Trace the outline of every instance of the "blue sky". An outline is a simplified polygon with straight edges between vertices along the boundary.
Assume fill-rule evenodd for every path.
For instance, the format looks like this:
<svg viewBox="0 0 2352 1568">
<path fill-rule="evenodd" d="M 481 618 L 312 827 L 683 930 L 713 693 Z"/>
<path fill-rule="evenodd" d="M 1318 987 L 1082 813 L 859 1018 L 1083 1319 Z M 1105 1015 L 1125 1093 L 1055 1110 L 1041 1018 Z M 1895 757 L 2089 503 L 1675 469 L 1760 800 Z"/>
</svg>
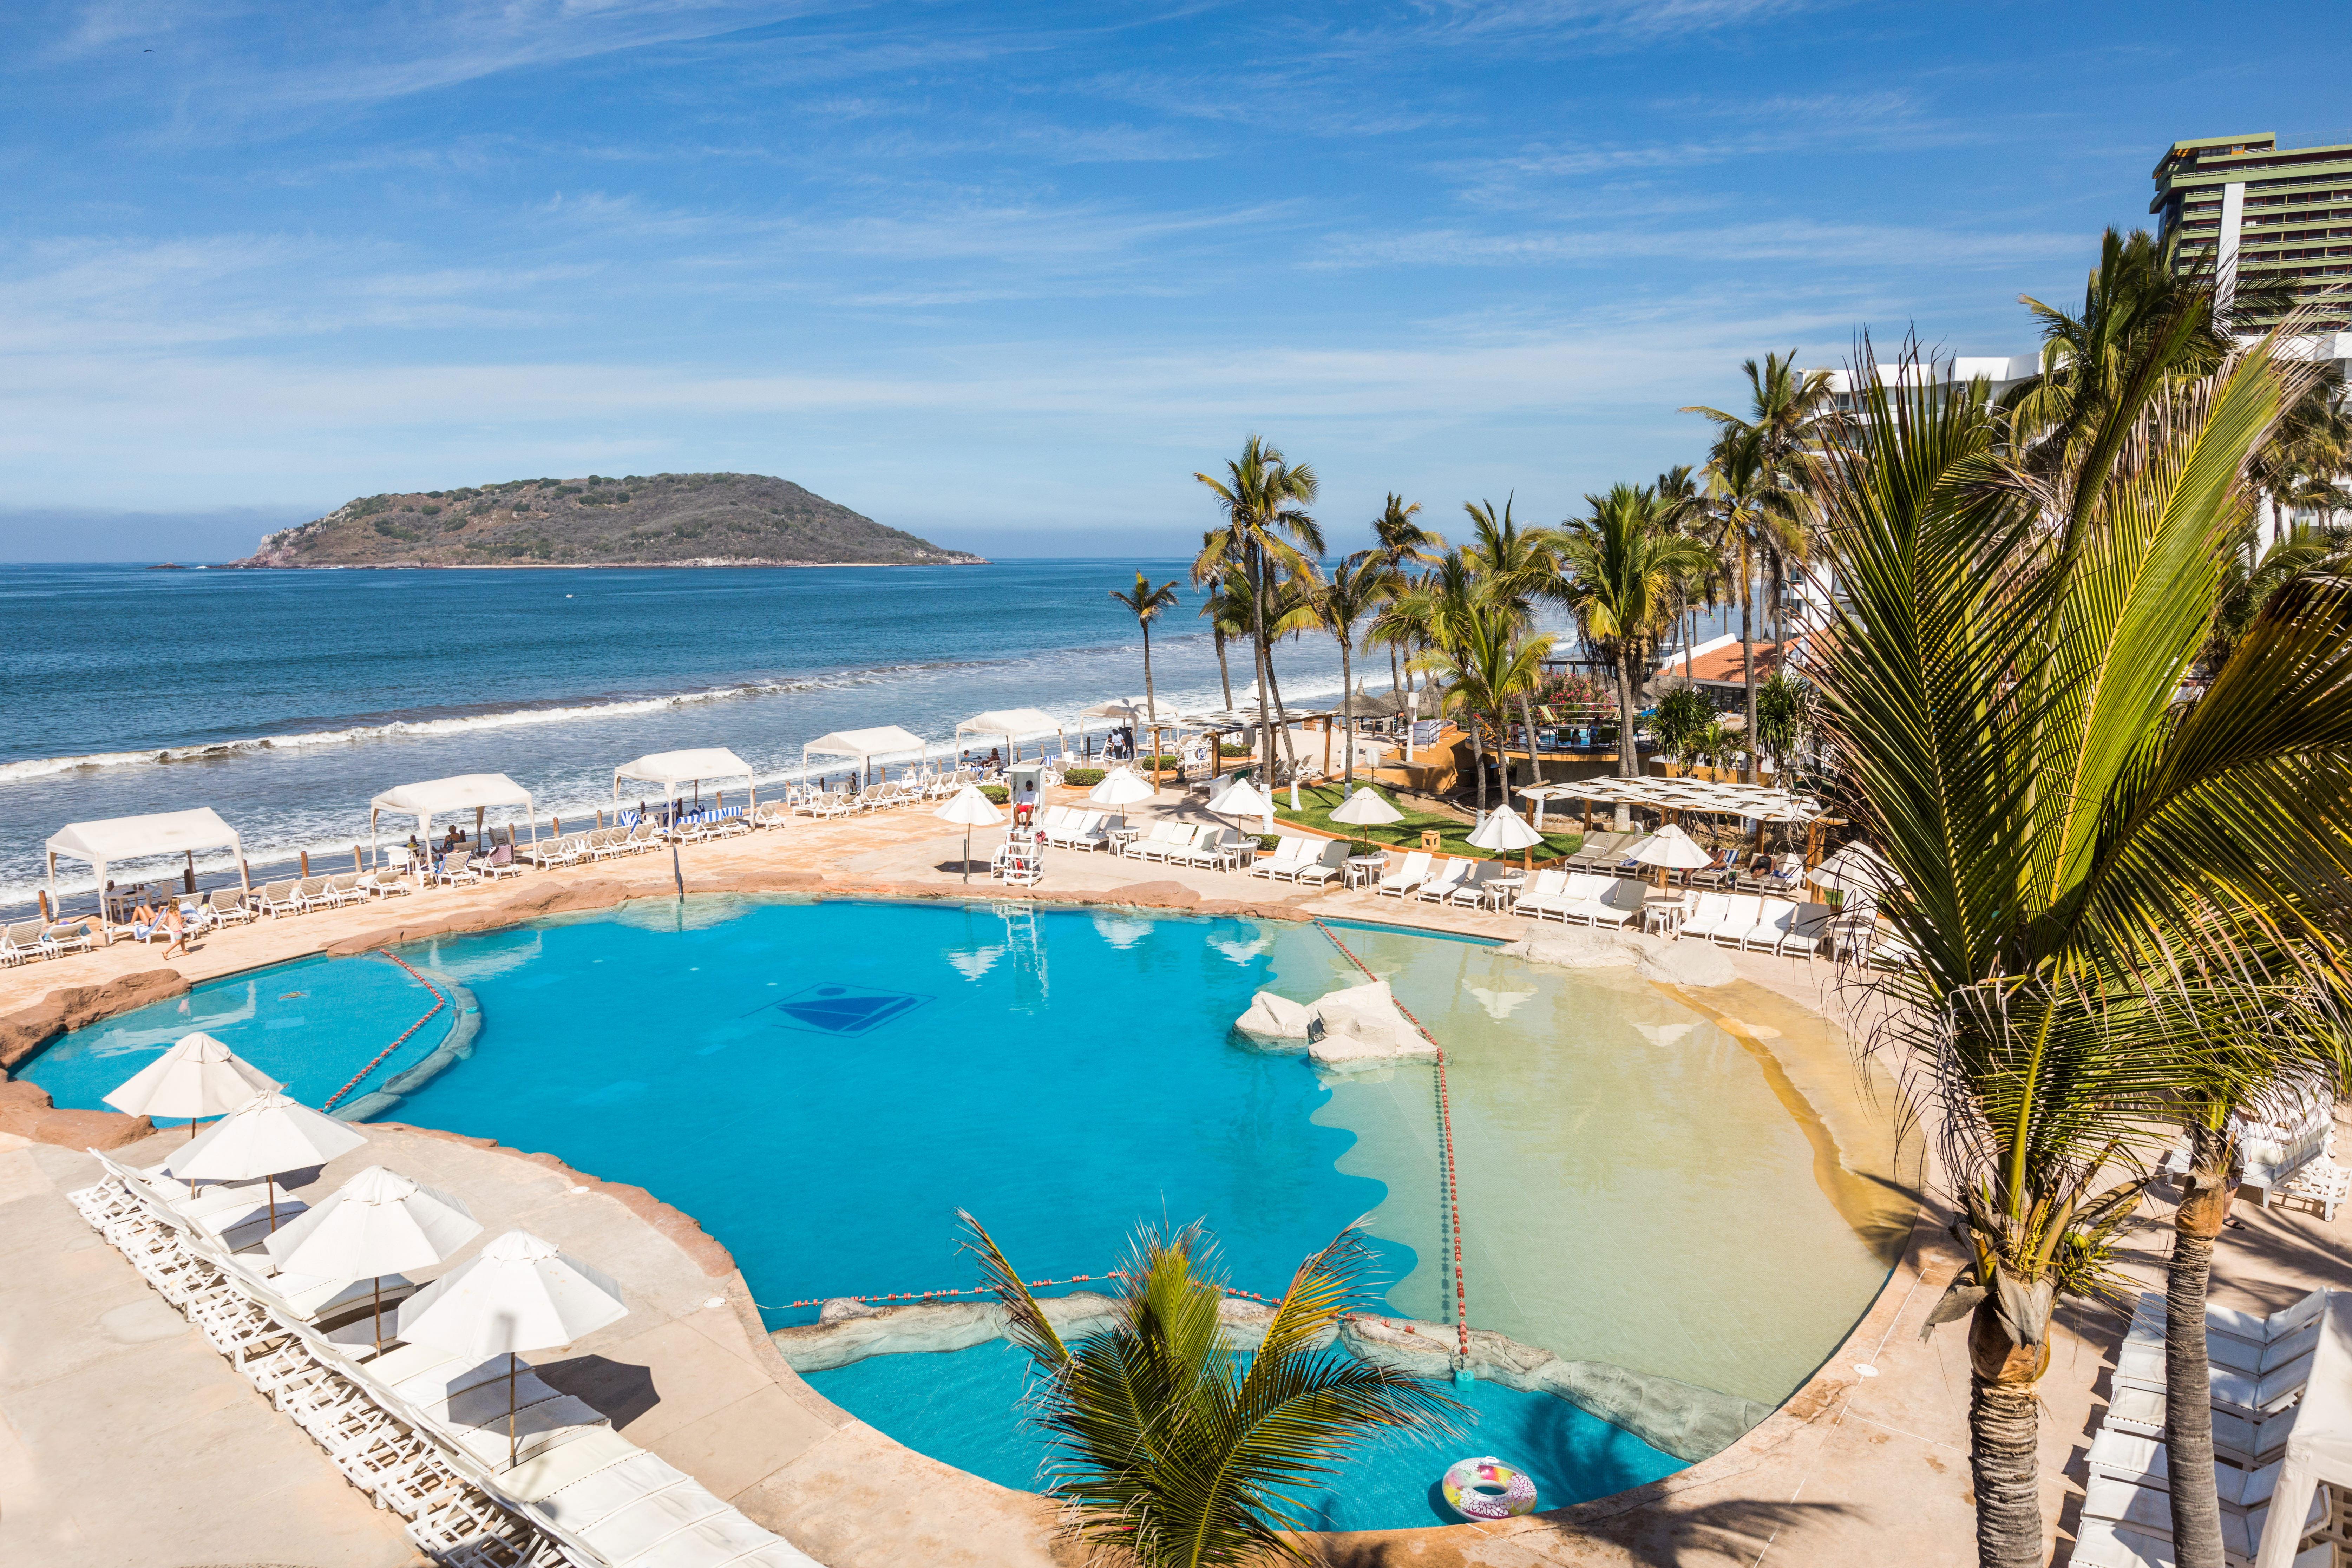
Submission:
<svg viewBox="0 0 2352 1568">
<path fill-rule="evenodd" d="M 887 522 L 999 555 L 1181 550 L 1209 520 L 1192 475 L 1260 429 L 1324 476 L 1323 517 L 1345 544 L 1395 489 L 1450 521 L 1465 500 L 1517 491 L 1522 516 L 1556 520 L 1589 490 L 1700 456 L 1704 426 L 1676 406 L 1735 397 L 1738 361 L 1776 347 L 1835 363 L 1863 327 L 1978 353 L 2032 347 L 2019 292 L 2076 298 L 2101 226 L 2145 222 L 2148 170 L 2170 138 L 2267 129 L 2294 142 L 2352 141 L 2341 5 L 1832 5 L 1788 0 L 1501 0 L 1496 4 L 1011 5 L 414 0 L 403 5 L 215 0 L 26 1 L 6 8 L 0 307 L 0 557 L 216 556 L 357 494 L 537 476 L 730 468 L 782 474 Z"/>
</svg>

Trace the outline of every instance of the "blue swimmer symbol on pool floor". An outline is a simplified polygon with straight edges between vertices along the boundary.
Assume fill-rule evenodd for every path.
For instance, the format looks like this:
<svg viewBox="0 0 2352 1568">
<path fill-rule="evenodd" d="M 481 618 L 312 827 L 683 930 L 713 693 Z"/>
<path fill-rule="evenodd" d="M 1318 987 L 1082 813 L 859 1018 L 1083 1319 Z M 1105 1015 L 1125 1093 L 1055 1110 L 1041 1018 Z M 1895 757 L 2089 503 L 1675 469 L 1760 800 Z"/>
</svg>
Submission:
<svg viewBox="0 0 2352 1568">
<path fill-rule="evenodd" d="M 775 1026 L 840 1036 L 864 1036 L 930 1001 L 930 996 L 836 984 L 812 985 L 773 1005 L 784 1019 Z"/>
</svg>

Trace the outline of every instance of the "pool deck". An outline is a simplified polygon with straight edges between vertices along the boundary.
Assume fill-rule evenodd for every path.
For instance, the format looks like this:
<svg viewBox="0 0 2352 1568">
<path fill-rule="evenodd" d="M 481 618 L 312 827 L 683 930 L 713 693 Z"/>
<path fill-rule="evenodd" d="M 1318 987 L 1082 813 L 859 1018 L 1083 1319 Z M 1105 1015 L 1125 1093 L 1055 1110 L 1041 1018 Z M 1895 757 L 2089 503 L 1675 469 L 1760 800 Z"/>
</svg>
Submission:
<svg viewBox="0 0 2352 1568">
<path fill-rule="evenodd" d="M 301 1434 L 236 1378 L 73 1213 L 61 1195 L 95 1171 L 79 1144 L 128 1142 L 134 1160 L 147 1130 L 121 1117 L 47 1110 L 29 1084 L 0 1092 L 0 1561 L 80 1563 L 407 1563 L 417 1560 L 393 1516 L 371 1510 Z M 1076 1560 L 1051 1538 L 1047 1506 L 906 1450 L 816 1395 L 775 1354 L 725 1249 L 647 1194 L 596 1182 L 553 1161 L 442 1133 L 374 1123 L 370 1144 L 326 1171 L 323 1192 L 361 1164 L 380 1162 L 463 1195 L 492 1231 L 522 1224 L 602 1266 L 628 1289 L 631 1316 L 541 1363 L 551 1381 L 610 1414 L 617 1426 L 834 1568 L 906 1563 L 1038 1565 Z M 1338 1568 L 1549 1564 L 1965 1564 L 1975 1560 L 1966 1433 L 1967 1365 L 1957 1328 L 1921 1342 L 1918 1326 L 1959 1263 L 1930 1201 L 1885 1290 L 1846 1342 L 1782 1409 L 1725 1452 L 1640 1491 L 1517 1521 L 1318 1538 L 1321 1559 Z M 665 853 L 242 928 L 213 936 L 174 964 L 132 945 L 0 972 L 0 1062 L 12 1062 L 51 1033 L 267 963 L 674 893 L 672 858 Z M 961 838 L 917 808 L 686 847 L 677 861 L 688 890 L 955 898 Z M 1345 892 L 1311 893 L 1248 878 L 1055 852 L 1040 898 L 1265 917 L 1364 919 L 1504 938 L 1526 933 L 1528 921 Z M 2081 1499 L 2082 1464 L 2123 1325 L 2110 1315 L 2066 1309 L 2042 1388 L 2045 1506 L 2060 1563 Z M 2352 1215 L 2335 1223 L 2242 1205 L 2216 1258 L 2215 1300 L 2268 1310 L 2352 1274 Z M 1826 966 L 1746 952 L 1731 956 L 1744 987 L 1680 996 L 1763 1042 L 1776 1007 L 1821 1013 L 1852 1028 Z M 2131 1272 L 2158 1282 L 2170 1211 L 2158 1203 L 2132 1236 Z M 1198 804 L 1138 810 L 1201 819 Z M 1008 897 L 982 875 L 973 896 Z"/>
</svg>

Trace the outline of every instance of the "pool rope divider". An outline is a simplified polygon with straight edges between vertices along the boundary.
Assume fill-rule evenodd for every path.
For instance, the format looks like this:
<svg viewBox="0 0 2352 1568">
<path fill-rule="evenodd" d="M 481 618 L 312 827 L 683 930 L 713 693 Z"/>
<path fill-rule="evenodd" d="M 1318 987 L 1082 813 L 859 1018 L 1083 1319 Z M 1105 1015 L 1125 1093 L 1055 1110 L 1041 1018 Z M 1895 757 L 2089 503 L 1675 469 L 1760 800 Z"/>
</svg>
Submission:
<svg viewBox="0 0 2352 1568">
<path fill-rule="evenodd" d="M 1450 1104 L 1445 1052 L 1441 1043 L 1391 989 L 1391 998 L 1397 1009 L 1431 1045 L 1435 1054 L 1435 1078 L 1440 1147 L 1443 1162 L 1443 1222 L 1452 1258 L 1458 1350 L 1454 1371 L 1457 1382 L 1467 1381 L 1471 1374 L 1466 1299 L 1454 1136 L 1450 1121 Z M 1369 981 L 1381 980 L 1321 919 L 1311 921 Z"/>
<path fill-rule="evenodd" d="M 328 1111 L 362 1081 L 383 1061 L 395 1052 L 447 1005 L 446 997 L 422 974 L 397 955 L 385 949 L 378 948 L 377 952 L 404 970 L 435 997 L 434 1006 L 382 1051 L 322 1104 L 321 1110 Z"/>
<path fill-rule="evenodd" d="M 992 1287 L 971 1287 L 893 1293 L 823 1297 L 776 1304 L 754 1302 L 761 1310 L 783 1310 L 823 1305 L 837 1300 L 862 1302 L 924 1302 L 945 1298 L 989 1294 Z M 1122 1270 L 1113 1270 L 1101 1274 L 1076 1274 L 1062 1279 L 1044 1279 L 1024 1283 L 1027 1289 L 1114 1280 L 1127 1281 L 1134 1277 Z M 1279 1300 L 1228 1286 L 1222 1290 L 1223 1295 L 1240 1297 L 1271 1306 L 1279 1305 Z"/>
</svg>

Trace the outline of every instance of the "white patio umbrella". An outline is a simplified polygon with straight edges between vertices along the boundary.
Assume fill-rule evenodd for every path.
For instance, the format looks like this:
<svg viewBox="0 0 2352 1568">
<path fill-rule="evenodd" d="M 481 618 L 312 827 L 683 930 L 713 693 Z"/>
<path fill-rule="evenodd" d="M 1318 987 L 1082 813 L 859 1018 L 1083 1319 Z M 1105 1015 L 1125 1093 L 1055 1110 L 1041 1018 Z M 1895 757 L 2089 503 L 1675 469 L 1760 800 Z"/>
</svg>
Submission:
<svg viewBox="0 0 2352 1568">
<path fill-rule="evenodd" d="M 1330 813 L 1330 821 L 1353 826 L 1370 826 L 1391 824 L 1402 820 L 1404 814 L 1369 786 L 1360 786 L 1341 805 Z"/>
<path fill-rule="evenodd" d="M 361 1171 L 329 1197 L 265 1240 L 265 1249 L 282 1273 L 310 1275 L 330 1279 L 375 1279 L 375 1343 L 382 1347 L 381 1282 L 383 1276 L 443 1262 L 483 1228 L 458 1197 L 429 1188 L 380 1165 Z"/>
<path fill-rule="evenodd" d="M 251 1100 L 257 1093 L 279 1089 L 279 1083 L 234 1054 L 226 1045 L 201 1030 L 182 1038 L 138 1073 L 104 1097 L 105 1103 L 131 1116 L 184 1116 L 189 1118 L 190 1135 L 193 1140 L 196 1120 L 225 1115 Z"/>
<path fill-rule="evenodd" d="M 369 1141 L 351 1124 L 310 1109 L 273 1089 L 256 1096 L 224 1117 L 167 1161 L 163 1169 L 171 1176 L 191 1184 L 197 1180 L 247 1181 L 318 1166 Z M 271 1231 L 276 1231 L 276 1183 L 267 1181 Z"/>
<path fill-rule="evenodd" d="M 397 1311 L 398 1331 L 403 1340 L 444 1350 L 478 1363 L 499 1355 L 509 1356 L 510 1467 L 516 1455 L 513 1355 L 522 1351 L 564 1345 L 627 1314 L 616 1283 L 600 1271 L 564 1254 L 550 1243 L 523 1230 L 511 1230 L 495 1238 L 476 1257 L 415 1296 Z"/>
<path fill-rule="evenodd" d="M 1545 840 L 1523 817 L 1509 810 L 1498 810 L 1492 813 L 1472 831 L 1466 841 L 1472 846 L 1502 854 L 1517 850 L 1523 851 L 1523 867 L 1531 870 L 1531 848 Z"/>
<path fill-rule="evenodd" d="M 993 826 L 1004 820 L 1002 812 L 982 794 L 977 785 L 968 785 L 933 812 L 934 817 L 966 827 L 962 865 L 964 881 L 969 882 L 971 856 L 971 829 L 975 826 Z"/>
<path fill-rule="evenodd" d="M 1833 852 L 1808 874 L 1808 879 L 1828 890 L 1848 893 L 1862 893 L 1874 898 L 1890 889 L 1903 885 L 1903 879 L 1892 866 L 1865 843 L 1854 841 Z"/>
<path fill-rule="evenodd" d="M 1664 884 L 1664 872 L 1668 869 L 1698 869 L 1712 863 L 1712 857 L 1706 849 L 1693 840 L 1676 825 L 1668 824 L 1660 827 L 1631 858 L 1638 863 L 1658 867 L 1661 870 L 1660 886 Z"/>
<path fill-rule="evenodd" d="M 1265 825 L 1261 831 L 1272 832 L 1276 808 L 1274 803 L 1250 781 L 1244 778 L 1237 778 L 1208 803 L 1208 809 L 1214 814 L 1232 816 L 1237 819 L 1247 815 L 1262 818 Z"/>
<path fill-rule="evenodd" d="M 1158 792 L 1155 786 L 1134 773 L 1131 768 L 1123 765 L 1113 769 L 1089 791 L 1088 798 L 1092 803 L 1118 808 L 1120 826 L 1125 827 L 1124 809 L 1127 805 L 1156 798 Z"/>
</svg>

